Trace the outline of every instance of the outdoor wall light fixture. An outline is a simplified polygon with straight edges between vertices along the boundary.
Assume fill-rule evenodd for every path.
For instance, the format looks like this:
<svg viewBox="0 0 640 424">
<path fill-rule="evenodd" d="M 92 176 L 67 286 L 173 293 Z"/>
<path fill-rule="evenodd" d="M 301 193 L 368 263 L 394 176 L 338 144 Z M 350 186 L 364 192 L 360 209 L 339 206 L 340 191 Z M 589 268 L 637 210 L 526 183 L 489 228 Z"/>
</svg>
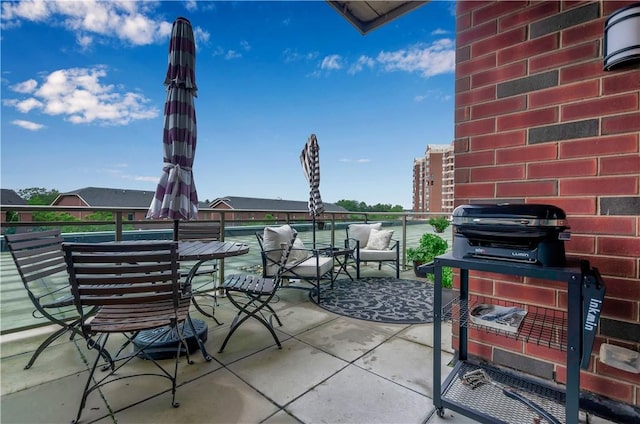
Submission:
<svg viewBox="0 0 640 424">
<path fill-rule="evenodd" d="M 604 70 L 607 71 L 623 66 L 634 64 L 640 64 L 640 3 L 636 3 L 613 12 L 605 21 L 604 36 Z"/>
</svg>

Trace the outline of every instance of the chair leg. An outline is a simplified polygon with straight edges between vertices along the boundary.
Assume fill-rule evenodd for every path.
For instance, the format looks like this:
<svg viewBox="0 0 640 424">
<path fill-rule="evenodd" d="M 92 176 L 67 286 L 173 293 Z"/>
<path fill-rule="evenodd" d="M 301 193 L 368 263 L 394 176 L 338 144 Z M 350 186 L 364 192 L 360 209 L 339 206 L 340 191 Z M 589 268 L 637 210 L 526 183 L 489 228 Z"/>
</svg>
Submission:
<svg viewBox="0 0 640 424">
<path fill-rule="evenodd" d="M 40 344 L 30 359 L 28 363 L 24 368 L 25 370 L 30 368 L 41 353 L 54 341 L 63 335 L 68 331 L 74 332 L 69 327 L 65 327 L 58 330 L 48 337 L 45 341 Z"/>
<path fill-rule="evenodd" d="M 102 356 L 101 354 L 97 354 L 91 369 L 84 388 L 82 397 L 78 411 L 75 420 L 72 421 L 72 424 L 75 424 L 79 422 L 81 415 L 83 410 L 86 405 L 86 401 L 88 396 L 91 392 L 99 387 L 99 383 L 94 384 L 91 388 L 91 384 L 99 361 Z M 102 343 L 93 341 L 94 346 L 99 349 L 99 352 L 106 351 L 105 347 L 109 338 L 109 334 L 106 334 L 103 339 Z M 88 345 L 90 340 L 87 340 Z"/>
<path fill-rule="evenodd" d="M 204 359 L 208 362 L 212 360 L 211 355 L 207 351 L 201 339 L 197 333 L 195 326 L 190 315 L 188 315 L 186 322 L 183 326 L 188 324 L 198 344 L 200 350 L 203 355 Z M 188 354 L 188 347 L 187 349 L 187 356 Z M 185 345 L 186 347 L 186 340 Z"/>
<path fill-rule="evenodd" d="M 246 321 L 250 318 L 253 318 L 259 321 L 271 334 L 279 349 L 282 348 L 281 343 L 271 324 L 260 315 L 262 309 L 267 308 L 273 315 L 280 326 L 283 326 L 274 310 L 268 305 L 268 301 L 274 296 L 272 294 L 264 301 L 259 298 L 262 296 L 251 295 L 247 293 L 248 299 L 246 303 L 242 303 L 236 300 L 231 291 L 227 291 L 227 297 L 231 303 L 239 309 L 239 310 L 230 327 L 230 331 L 225 338 L 218 353 L 222 353 L 233 333 Z M 252 310 L 248 308 L 258 302 L 262 303 Z"/>
</svg>

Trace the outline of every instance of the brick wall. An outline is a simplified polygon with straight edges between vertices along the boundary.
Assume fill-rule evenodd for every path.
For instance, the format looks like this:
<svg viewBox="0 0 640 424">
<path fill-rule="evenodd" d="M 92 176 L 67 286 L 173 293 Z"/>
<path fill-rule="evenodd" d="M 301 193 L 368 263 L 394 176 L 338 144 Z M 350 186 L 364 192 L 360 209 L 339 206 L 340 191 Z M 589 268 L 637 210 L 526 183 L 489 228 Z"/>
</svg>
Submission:
<svg viewBox="0 0 640 424">
<path fill-rule="evenodd" d="M 566 245 L 568 255 L 588 259 L 602 274 L 607 286 L 607 294 L 589 369 L 581 373 L 581 389 L 637 406 L 640 402 L 640 376 L 608 367 L 597 358 L 600 344 L 606 341 L 640 351 L 640 139 L 640 66 L 604 72 L 602 54 L 604 20 L 614 11 L 635 1 L 553 1 L 539 2 L 517 1 L 460 1 L 457 6 L 457 40 L 455 146 L 456 161 L 455 190 L 456 205 L 478 202 L 548 203 L 561 207 L 568 215 L 572 238 Z M 471 331 L 469 352 L 489 360 L 563 383 L 566 377 L 565 352 L 518 341 L 480 331 Z M 566 310 L 566 285 L 526 278 L 513 278 L 485 273 L 471 273 L 470 285 L 473 292 L 507 300 L 536 305 L 553 310 Z"/>
</svg>

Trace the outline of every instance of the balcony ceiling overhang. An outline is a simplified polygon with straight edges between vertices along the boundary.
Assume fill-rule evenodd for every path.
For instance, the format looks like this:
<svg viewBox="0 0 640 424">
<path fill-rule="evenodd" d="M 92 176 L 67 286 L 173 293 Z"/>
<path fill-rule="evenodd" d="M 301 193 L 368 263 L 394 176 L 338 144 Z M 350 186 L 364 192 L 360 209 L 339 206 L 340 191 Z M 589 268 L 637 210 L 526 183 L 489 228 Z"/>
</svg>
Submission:
<svg viewBox="0 0 640 424">
<path fill-rule="evenodd" d="M 357 29 L 364 35 L 373 30 L 425 4 L 429 1 L 334 1 L 326 0 L 330 5 Z"/>
</svg>

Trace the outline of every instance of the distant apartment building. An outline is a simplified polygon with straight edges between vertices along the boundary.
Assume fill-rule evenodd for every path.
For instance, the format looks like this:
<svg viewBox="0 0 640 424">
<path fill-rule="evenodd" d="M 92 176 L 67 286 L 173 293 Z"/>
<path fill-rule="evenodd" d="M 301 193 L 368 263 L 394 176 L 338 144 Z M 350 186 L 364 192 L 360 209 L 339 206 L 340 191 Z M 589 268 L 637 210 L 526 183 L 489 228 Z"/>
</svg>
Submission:
<svg viewBox="0 0 640 424">
<path fill-rule="evenodd" d="M 454 157 L 453 146 L 449 145 L 428 145 L 424 157 L 414 159 L 413 172 L 413 211 L 418 212 L 438 212 L 449 213 L 453 211 L 454 203 Z"/>
</svg>

